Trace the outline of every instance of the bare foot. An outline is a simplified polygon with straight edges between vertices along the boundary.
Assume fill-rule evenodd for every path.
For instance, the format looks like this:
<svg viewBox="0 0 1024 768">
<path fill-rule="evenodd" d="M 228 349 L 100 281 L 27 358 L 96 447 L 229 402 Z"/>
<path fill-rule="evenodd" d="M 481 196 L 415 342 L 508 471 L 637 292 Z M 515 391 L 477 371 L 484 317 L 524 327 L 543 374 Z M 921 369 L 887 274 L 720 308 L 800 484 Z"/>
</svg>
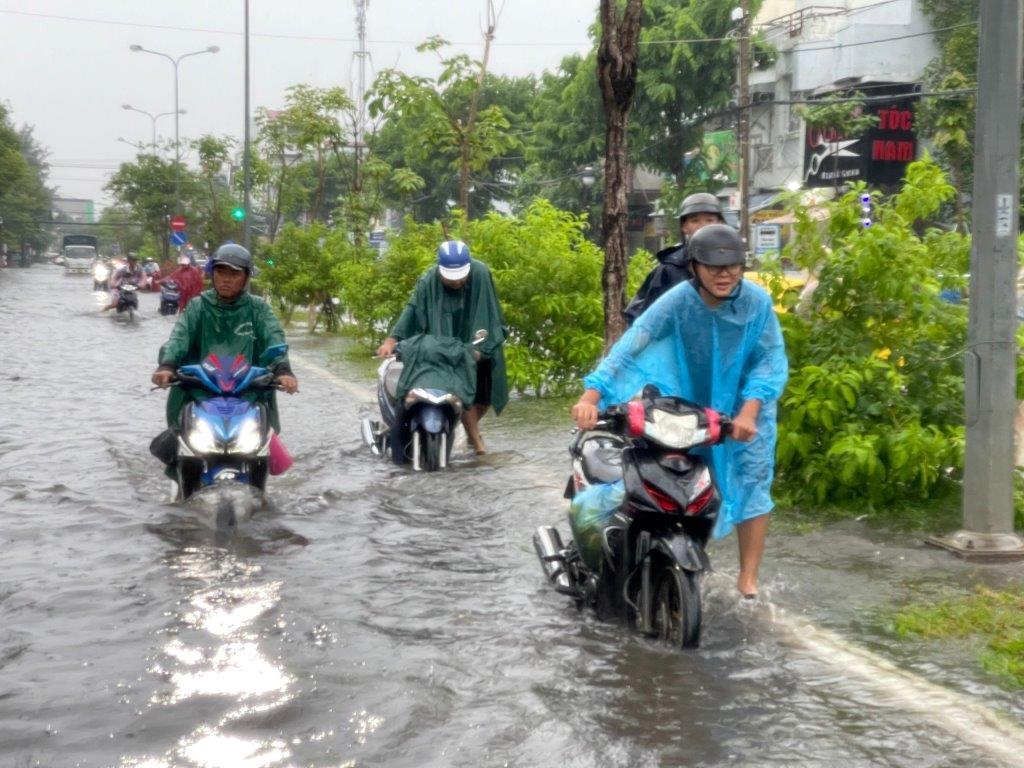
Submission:
<svg viewBox="0 0 1024 768">
<path fill-rule="evenodd" d="M 737 587 L 739 591 L 744 598 L 753 599 L 757 597 L 758 592 L 757 581 L 754 579 L 741 575 L 737 580 Z"/>
</svg>

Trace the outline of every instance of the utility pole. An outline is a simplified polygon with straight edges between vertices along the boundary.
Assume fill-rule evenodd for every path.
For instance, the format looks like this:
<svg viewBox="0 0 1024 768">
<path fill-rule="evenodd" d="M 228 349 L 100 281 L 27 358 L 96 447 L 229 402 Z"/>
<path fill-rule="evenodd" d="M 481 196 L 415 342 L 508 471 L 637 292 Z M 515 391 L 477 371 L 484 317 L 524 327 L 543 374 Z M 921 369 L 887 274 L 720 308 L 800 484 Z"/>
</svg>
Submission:
<svg viewBox="0 0 1024 768">
<path fill-rule="evenodd" d="M 243 168 L 244 181 L 243 204 L 244 215 L 243 224 L 243 243 L 245 248 L 251 252 L 251 139 L 250 120 L 250 46 L 249 23 L 249 0 L 243 0 L 244 8 L 244 113 Z"/>
<path fill-rule="evenodd" d="M 356 8 L 356 21 L 359 46 L 353 55 L 357 60 L 357 82 L 355 98 L 356 106 L 356 121 L 354 126 L 355 182 L 354 186 L 357 191 L 361 190 L 361 176 L 362 156 L 365 139 L 366 107 L 365 101 L 366 85 L 366 63 L 369 53 L 366 47 L 366 25 L 368 0 L 355 0 Z"/>
<path fill-rule="evenodd" d="M 950 535 L 929 537 L 929 542 L 964 557 L 992 559 L 1024 558 L 1024 539 L 1014 533 L 1013 482 L 1015 393 L 1017 240 L 1019 227 L 1020 74 L 1022 61 L 1022 0 L 995 0 L 980 3 L 978 91 L 972 210 L 973 222 L 968 339 L 965 367 L 966 450 L 963 489 L 963 529 Z"/>
<path fill-rule="evenodd" d="M 750 248 L 749 207 L 750 170 L 750 98 L 749 77 L 751 66 L 750 35 L 750 0 L 740 0 L 740 5 L 734 12 L 734 17 L 738 22 L 739 51 L 737 66 L 737 106 L 738 110 L 737 127 L 737 135 L 739 154 L 738 192 L 738 202 L 740 214 L 740 234 L 749 252 Z"/>
</svg>

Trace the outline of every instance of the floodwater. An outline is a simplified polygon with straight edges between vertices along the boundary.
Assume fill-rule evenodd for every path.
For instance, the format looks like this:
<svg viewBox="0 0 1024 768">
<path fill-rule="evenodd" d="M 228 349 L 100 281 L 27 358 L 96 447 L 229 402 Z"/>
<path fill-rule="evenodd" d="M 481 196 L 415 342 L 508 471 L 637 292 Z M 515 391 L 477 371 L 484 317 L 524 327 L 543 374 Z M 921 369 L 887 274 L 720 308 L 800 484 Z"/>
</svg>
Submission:
<svg viewBox="0 0 1024 768">
<path fill-rule="evenodd" d="M 297 462 L 288 475 L 271 479 L 270 505 L 231 539 L 218 539 L 186 509 L 168 503 L 169 484 L 148 452 L 149 439 L 163 428 L 163 392 L 150 392 L 148 377 L 173 321 L 156 314 L 156 295 L 142 295 L 142 319 L 129 325 L 100 314 L 87 278 L 65 277 L 57 266 L 0 272 L 0 622 L 0 766 L 99 766 L 231 768 L 374 766 L 991 766 L 1011 764 L 928 718 L 927 705 L 908 707 L 799 638 L 814 626 L 778 619 L 783 613 L 828 628 L 923 676 L 1021 721 L 1022 698 L 979 670 L 972 647 L 898 643 L 884 626 L 892 605 L 951 588 L 1005 578 L 1006 569 L 964 564 L 906 538 L 894 541 L 851 523 L 808 535 L 772 535 L 764 572 L 766 603 L 749 610 L 734 599 L 735 540 L 714 544 L 711 554 L 719 572 L 707 582 L 704 644 L 697 652 L 670 652 L 578 611 L 545 586 L 529 540 L 536 525 L 562 522 L 568 419 L 534 404 L 511 404 L 505 416 L 484 422 L 491 455 L 479 460 L 465 458 L 446 474 L 416 474 L 381 463 L 360 446 L 358 420 L 371 398 L 370 382 L 337 354 L 340 342 L 295 334 L 290 340 L 302 393 L 282 401 L 284 437 Z"/>
</svg>

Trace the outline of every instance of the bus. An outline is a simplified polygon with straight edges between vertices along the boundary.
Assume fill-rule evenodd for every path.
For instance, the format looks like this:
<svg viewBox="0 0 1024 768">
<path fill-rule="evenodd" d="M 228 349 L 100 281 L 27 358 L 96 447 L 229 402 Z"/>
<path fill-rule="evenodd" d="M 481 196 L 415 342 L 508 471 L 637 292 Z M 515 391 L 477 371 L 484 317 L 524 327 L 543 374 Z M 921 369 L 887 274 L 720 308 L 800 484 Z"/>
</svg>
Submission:
<svg viewBox="0 0 1024 768">
<path fill-rule="evenodd" d="M 71 234 L 63 236 L 61 252 L 64 260 L 65 274 L 82 273 L 90 273 L 93 264 L 98 255 L 98 239 L 94 236 L 88 235 Z"/>
</svg>

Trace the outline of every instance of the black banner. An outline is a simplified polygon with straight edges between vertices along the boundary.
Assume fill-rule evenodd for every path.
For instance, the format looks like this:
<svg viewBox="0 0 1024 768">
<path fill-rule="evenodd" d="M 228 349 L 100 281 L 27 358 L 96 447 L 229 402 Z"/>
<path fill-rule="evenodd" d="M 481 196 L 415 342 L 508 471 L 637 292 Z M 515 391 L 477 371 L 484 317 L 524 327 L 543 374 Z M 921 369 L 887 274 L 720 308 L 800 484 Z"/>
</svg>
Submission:
<svg viewBox="0 0 1024 768">
<path fill-rule="evenodd" d="M 834 128 L 812 129 L 808 126 L 805 131 L 804 184 L 809 187 L 835 187 L 844 183 L 862 180 L 874 186 L 896 185 L 902 180 L 907 164 L 915 160 L 917 147 L 914 105 L 917 99 L 915 85 L 901 84 L 873 84 L 862 86 L 861 95 L 871 99 L 864 104 L 863 113 L 876 115 L 877 125 L 862 136 L 844 136 Z M 843 91 L 838 94 L 853 96 L 851 91 Z"/>
</svg>

